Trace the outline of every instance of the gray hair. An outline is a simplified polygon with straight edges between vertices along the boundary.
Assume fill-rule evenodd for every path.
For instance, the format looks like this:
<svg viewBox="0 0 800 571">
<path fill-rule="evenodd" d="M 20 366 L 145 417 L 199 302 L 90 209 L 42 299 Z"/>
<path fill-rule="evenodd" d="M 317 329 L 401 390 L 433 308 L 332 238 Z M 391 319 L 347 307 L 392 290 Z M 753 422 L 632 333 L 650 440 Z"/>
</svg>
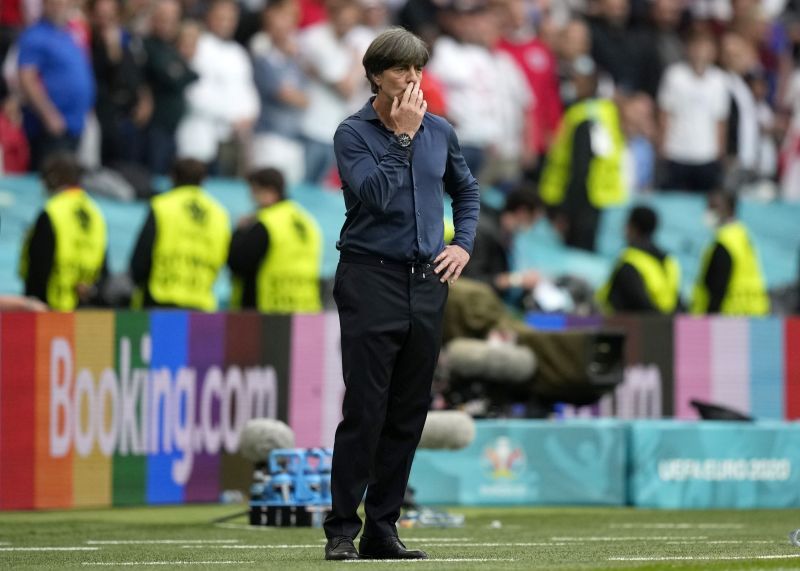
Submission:
<svg viewBox="0 0 800 571">
<path fill-rule="evenodd" d="M 429 57 L 428 49 L 423 40 L 416 35 L 401 27 L 392 27 L 380 34 L 369 46 L 363 58 L 362 62 L 373 93 L 378 93 L 378 87 L 372 77 L 381 73 L 387 69 L 397 66 L 413 66 L 421 68 L 427 64 Z"/>
</svg>

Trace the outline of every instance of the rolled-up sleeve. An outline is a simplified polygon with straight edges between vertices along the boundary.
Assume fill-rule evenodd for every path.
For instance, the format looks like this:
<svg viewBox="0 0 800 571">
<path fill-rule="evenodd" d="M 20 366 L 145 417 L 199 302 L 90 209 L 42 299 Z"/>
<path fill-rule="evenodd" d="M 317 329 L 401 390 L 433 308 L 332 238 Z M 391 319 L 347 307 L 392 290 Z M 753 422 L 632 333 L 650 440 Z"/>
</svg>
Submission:
<svg viewBox="0 0 800 571">
<path fill-rule="evenodd" d="M 378 215 L 384 213 L 395 194 L 403 185 L 404 172 L 408 170 L 410 165 L 410 150 L 402 147 L 396 142 L 392 142 L 387 146 L 385 154 L 377 161 L 364 140 L 348 124 L 341 124 L 334 135 L 334 150 L 341 179 L 371 214 Z"/>
<path fill-rule="evenodd" d="M 444 176 L 445 191 L 452 197 L 453 201 L 452 205 L 454 218 L 455 234 L 451 244 L 460 246 L 469 253 L 472 253 L 480 208 L 480 189 L 477 181 L 470 171 L 465 161 L 455 132 L 451 126 L 448 136 L 448 144 L 447 163 Z"/>
</svg>

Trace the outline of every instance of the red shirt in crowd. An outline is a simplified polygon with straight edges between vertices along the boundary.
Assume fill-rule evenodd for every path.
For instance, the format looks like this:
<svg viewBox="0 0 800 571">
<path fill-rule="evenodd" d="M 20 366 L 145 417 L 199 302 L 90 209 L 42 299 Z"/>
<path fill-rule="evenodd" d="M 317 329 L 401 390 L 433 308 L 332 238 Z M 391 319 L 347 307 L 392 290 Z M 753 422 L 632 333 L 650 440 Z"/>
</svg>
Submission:
<svg viewBox="0 0 800 571">
<path fill-rule="evenodd" d="M 2 150 L 2 169 L 5 174 L 18 174 L 27 172 L 29 164 L 29 146 L 21 125 L 13 122 L 3 113 L 0 113 L 0 147 Z"/>
<path fill-rule="evenodd" d="M 535 101 L 528 112 L 530 146 L 541 155 L 545 153 L 558 127 L 562 113 L 562 105 L 560 100 L 556 60 L 552 52 L 544 42 L 535 38 L 518 42 L 514 42 L 507 39 L 501 40 L 497 47 L 511 55 L 524 72 L 534 96 Z"/>
</svg>

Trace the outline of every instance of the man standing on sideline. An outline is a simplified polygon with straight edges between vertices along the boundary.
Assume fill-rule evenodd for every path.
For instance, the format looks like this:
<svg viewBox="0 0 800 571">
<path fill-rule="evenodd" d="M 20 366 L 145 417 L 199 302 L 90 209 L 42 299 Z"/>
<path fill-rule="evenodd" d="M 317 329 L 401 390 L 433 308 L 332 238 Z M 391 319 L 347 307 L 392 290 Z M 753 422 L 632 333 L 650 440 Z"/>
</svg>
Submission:
<svg viewBox="0 0 800 571">
<path fill-rule="evenodd" d="M 715 241 L 704 251 L 692 301 L 691 312 L 697 314 L 716 314 L 746 316 L 759 316 L 768 314 L 771 309 L 764 276 L 756 249 L 745 225 L 736 218 L 737 197 L 733 194 L 717 191 L 708 196 L 707 223 L 715 229 Z"/>
<path fill-rule="evenodd" d="M 59 311 L 71 311 L 97 297 L 97 284 L 107 276 L 107 236 L 106 223 L 100 210 L 86 192 L 79 187 L 81 168 L 76 159 L 69 153 L 63 152 L 48 156 L 43 163 L 41 177 L 50 197 L 26 239 L 20 261 L 20 274 L 25 283 L 25 295 L 46 302 L 51 309 Z"/>
<path fill-rule="evenodd" d="M 138 309 L 145 307 L 164 307 L 211 311 L 217 308 L 213 287 L 221 267 L 225 264 L 230 242 L 230 225 L 227 213 L 221 205 L 201 188 L 206 173 L 205 164 L 195 159 L 178 159 L 171 170 L 174 188 L 152 199 L 150 212 L 139 235 L 130 264 L 130 272 L 137 289 L 134 295 L 133 306 Z"/>
<path fill-rule="evenodd" d="M 676 259 L 659 248 L 654 244 L 653 237 L 658 224 L 658 217 L 654 210 L 646 206 L 638 206 L 631 209 L 625 229 L 628 247 L 622 253 L 606 285 L 597 292 L 597 299 L 603 310 L 609 313 L 644 312 L 671 314 L 677 310 L 679 304 L 680 276 L 680 268 Z"/>
<path fill-rule="evenodd" d="M 320 270 L 322 254 L 322 234 L 314 218 L 296 202 L 286 199 L 284 176 L 276 168 L 264 168 L 251 173 L 248 177 L 252 198 L 258 208 L 258 212 L 241 220 L 231 242 L 228 265 L 235 276 L 231 306 L 239 309 L 254 308 L 263 313 L 313 313 L 321 311 L 320 290 Z"/>
<path fill-rule="evenodd" d="M 379 35 L 369 47 L 362 61 L 375 96 L 339 126 L 333 141 L 347 212 L 337 247 L 341 252 L 334 285 L 334 297 L 339 311 L 345 391 L 342 420 L 336 432 L 332 470 L 332 509 L 323 526 L 328 540 L 324 558 L 331 560 L 359 559 L 353 541 L 363 526 L 357 510 L 365 493 L 366 522 L 359 546 L 361 558 L 390 559 L 427 559 L 423 551 L 408 550 L 398 538 L 396 526 L 415 450 L 427 416 L 432 378 L 441 343 L 442 319 L 449 286 L 458 278 L 469 260 L 479 213 L 479 186 L 465 164 L 453 127 L 437 115 L 426 114 L 427 105 L 419 85 L 429 53 L 421 39 L 402 28 L 393 28 Z M 443 192 L 453 197 L 455 235 L 450 245 L 443 246 Z"/>
</svg>

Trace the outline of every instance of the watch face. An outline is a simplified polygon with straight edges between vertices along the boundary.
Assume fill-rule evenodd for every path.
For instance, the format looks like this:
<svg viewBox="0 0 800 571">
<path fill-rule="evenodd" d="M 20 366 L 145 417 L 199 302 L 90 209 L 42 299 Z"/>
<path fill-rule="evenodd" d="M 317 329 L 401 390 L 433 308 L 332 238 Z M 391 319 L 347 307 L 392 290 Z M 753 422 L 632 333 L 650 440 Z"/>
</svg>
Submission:
<svg viewBox="0 0 800 571">
<path fill-rule="evenodd" d="M 397 136 L 398 143 L 405 148 L 411 144 L 411 137 L 407 134 L 403 133 Z"/>
</svg>

